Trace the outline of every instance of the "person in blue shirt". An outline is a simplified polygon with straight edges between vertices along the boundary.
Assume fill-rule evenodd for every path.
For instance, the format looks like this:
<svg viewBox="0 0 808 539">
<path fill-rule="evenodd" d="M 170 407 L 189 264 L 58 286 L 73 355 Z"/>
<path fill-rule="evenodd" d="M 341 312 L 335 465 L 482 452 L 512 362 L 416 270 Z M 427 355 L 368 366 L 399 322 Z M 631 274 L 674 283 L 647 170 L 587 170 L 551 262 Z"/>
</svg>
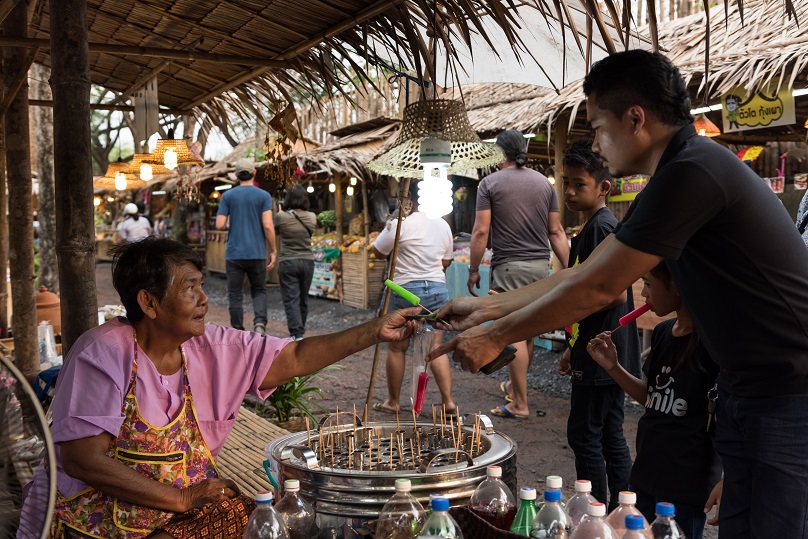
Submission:
<svg viewBox="0 0 808 539">
<path fill-rule="evenodd" d="M 236 161 L 235 174 L 239 182 L 238 186 L 225 192 L 221 200 L 216 220 L 216 229 L 221 230 L 229 229 L 225 256 L 230 320 L 232 328 L 243 329 L 243 283 L 245 274 L 250 281 L 254 312 L 253 330 L 261 334 L 265 334 L 267 318 L 266 273 L 274 266 L 276 259 L 276 242 L 273 222 L 272 199 L 268 193 L 254 184 L 256 170 L 252 159 L 243 158 Z"/>
</svg>

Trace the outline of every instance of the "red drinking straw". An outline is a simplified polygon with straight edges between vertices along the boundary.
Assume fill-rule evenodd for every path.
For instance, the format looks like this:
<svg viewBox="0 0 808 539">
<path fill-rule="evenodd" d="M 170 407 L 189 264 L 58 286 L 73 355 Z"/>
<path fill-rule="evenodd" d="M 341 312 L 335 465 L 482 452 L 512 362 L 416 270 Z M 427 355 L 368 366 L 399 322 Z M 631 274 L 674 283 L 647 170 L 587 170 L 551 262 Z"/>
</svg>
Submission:
<svg viewBox="0 0 808 539">
<path fill-rule="evenodd" d="M 646 303 L 640 307 L 629 313 L 625 315 L 619 319 L 619 326 L 611 331 L 612 333 L 629 324 L 647 312 L 651 309 L 650 305 Z"/>
</svg>

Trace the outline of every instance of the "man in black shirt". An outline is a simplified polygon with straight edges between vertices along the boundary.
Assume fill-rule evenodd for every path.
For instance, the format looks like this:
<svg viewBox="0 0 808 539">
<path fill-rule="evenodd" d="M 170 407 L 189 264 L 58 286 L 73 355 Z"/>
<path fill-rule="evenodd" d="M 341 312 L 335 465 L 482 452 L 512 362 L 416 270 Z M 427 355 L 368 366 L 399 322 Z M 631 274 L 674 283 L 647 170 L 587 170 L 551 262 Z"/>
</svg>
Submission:
<svg viewBox="0 0 808 539">
<path fill-rule="evenodd" d="M 641 173 L 653 176 L 615 232 L 600 245 L 585 263 L 513 292 L 488 297 L 455 299 L 437 313 L 454 330 L 467 330 L 430 355 L 437 356 L 455 349 L 453 359 L 474 372 L 493 359 L 505 344 L 566 325 L 597 311 L 664 259 L 707 351 L 720 367 L 716 445 L 724 464 L 725 482 L 720 514 L 721 538 L 761 537 L 808 538 L 808 457 L 803 449 L 808 441 L 808 253 L 783 205 L 752 171 L 728 150 L 695 133 L 686 86 L 678 70 L 661 54 L 635 50 L 613 55 L 595 64 L 584 82 L 588 118 L 595 132 L 594 149 L 604 157 L 613 176 Z"/>
</svg>

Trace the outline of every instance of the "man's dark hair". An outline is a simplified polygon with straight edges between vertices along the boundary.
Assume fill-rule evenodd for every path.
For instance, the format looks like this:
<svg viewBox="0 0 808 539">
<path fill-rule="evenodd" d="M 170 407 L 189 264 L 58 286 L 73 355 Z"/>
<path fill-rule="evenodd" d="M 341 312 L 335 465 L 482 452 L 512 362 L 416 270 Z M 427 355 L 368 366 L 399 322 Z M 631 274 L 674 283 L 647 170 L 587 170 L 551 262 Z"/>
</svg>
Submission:
<svg viewBox="0 0 808 539">
<path fill-rule="evenodd" d="M 525 138 L 519 131 L 510 129 L 502 132 L 496 138 L 496 143 L 504 152 L 507 159 L 515 163 L 518 168 L 522 168 L 526 163 L 528 158 L 527 149 L 527 143 Z"/>
<path fill-rule="evenodd" d="M 579 140 L 572 143 L 564 153 L 562 162 L 564 167 L 571 166 L 579 166 L 585 169 L 596 181 L 596 186 L 601 184 L 605 180 L 611 180 L 611 176 L 601 156 L 592 150 L 592 140 Z"/>
<path fill-rule="evenodd" d="M 248 181 L 253 177 L 254 171 L 253 172 L 247 171 L 241 171 L 236 175 L 237 179 L 241 182 Z"/>
<path fill-rule="evenodd" d="M 202 259 L 192 248 L 175 241 L 163 238 L 148 237 L 142 240 L 113 247 L 112 276 L 113 285 L 120 297 L 121 301 L 127 312 L 127 317 L 133 324 L 143 319 L 144 314 L 137 301 L 138 292 L 142 289 L 147 291 L 159 300 L 163 300 L 170 286 L 174 269 L 186 263 L 193 264 L 200 272 L 203 267 Z"/>
<path fill-rule="evenodd" d="M 309 210 L 310 204 L 307 192 L 301 185 L 295 184 L 294 186 L 288 189 L 285 196 L 283 205 L 285 210 L 296 209 L 301 209 L 307 211 Z"/>
<path fill-rule="evenodd" d="M 665 55 L 641 50 L 631 50 L 611 55 L 595 63 L 584 80 L 583 89 L 587 97 L 596 96 L 596 103 L 599 108 L 609 111 L 620 118 L 630 106 L 638 105 L 650 112 L 665 125 L 682 126 L 693 122 L 690 99 L 686 85 L 679 71 Z"/>
</svg>

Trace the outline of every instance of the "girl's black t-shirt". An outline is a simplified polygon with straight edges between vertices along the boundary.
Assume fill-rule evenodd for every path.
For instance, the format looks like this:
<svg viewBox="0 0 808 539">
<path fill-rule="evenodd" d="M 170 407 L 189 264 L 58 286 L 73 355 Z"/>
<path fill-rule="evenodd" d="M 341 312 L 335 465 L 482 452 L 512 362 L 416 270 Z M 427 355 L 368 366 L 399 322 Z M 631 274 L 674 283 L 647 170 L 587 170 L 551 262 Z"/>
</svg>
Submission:
<svg viewBox="0 0 808 539">
<path fill-rule="evenodd" d="M 663 500 L 703 506 L 712 489 L 721 477 L 721 462 L 714 448 L 712 433 L 708 432 L 708 392 L 715 386 L 719 367 L 712 361 L 703 345 L 699 344 L 692 353 L 694 357 L 672 372 L 672 368 L 684 354 L 688 353 L 692 335 L 677 337 L 671 333 L 676 318 L 660 322 L 653 331 L 651 352 L 643 367 L 648 383 L 648 393 L 645 413 L 639 421 L 636 444 L 637 453 L 630 479 L 632 487 Z M 714 423 L 709 429 L 714 432 Z"/>
</svg>

